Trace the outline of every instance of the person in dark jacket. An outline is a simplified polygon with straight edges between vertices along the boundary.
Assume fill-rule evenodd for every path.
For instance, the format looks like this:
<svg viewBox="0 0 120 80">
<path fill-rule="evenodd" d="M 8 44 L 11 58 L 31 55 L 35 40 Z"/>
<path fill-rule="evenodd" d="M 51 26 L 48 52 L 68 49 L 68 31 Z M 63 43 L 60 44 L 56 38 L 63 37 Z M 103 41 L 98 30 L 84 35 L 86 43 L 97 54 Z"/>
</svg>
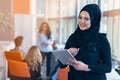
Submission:
<svg viewBox="0 0 120 80">
<path fill-rule="evenodd" d="M 85 6 L 84 6 L 80 12 L 79 14 L 78 25 L 77 29 L 75 31 L 68 39 L 65 46 L 65 49 L 69 49 L 68 50 L 76 59 L 77 61 L 72 60 L 68 60 L 70 61 L 70 66 L 69 64 L 70 71 L 68 73 L 68 80 L 107 80 L 106 77 L 105 73 L 111 72 L 111 54 L 110 45 L 106 37 L 106 34 L 100 33 L 99 32 L 101 17 L 101 11 L 98 5 L 96 4 L 89 4 Z M 60 68 L 64 68 L 68 65 L 63 65 L 59 60 L 59 66 Z"/>
</svg>

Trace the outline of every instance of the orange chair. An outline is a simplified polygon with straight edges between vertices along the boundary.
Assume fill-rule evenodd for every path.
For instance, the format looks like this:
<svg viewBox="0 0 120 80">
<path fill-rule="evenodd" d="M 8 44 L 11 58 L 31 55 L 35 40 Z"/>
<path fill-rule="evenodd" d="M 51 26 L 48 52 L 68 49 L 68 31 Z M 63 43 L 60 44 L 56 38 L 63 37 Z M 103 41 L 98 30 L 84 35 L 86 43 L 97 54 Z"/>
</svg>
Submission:
<svg viewBox="0 0 120 80">
<path fill-rule="evenodd" d="M 59 69 L 58 77 L 58 80 L 68 80 L 68 78 L 69 66 L 65 67 L 67 68 Z"/>
<path fill-rule="evenodd" d="M 8 67 L 11 80 L 30 80 L 30 73 L 28 68 L 27 63 L 18 61 L 10 60 L 8 60 Z"/>
<path fill-rule="evenodd" d="M 5 55 L 8 61 L 9 60 L 21 61 L 25 60 L 24 59 L 22 52 L 18 51 L 5 51 Z"/>
</svg>

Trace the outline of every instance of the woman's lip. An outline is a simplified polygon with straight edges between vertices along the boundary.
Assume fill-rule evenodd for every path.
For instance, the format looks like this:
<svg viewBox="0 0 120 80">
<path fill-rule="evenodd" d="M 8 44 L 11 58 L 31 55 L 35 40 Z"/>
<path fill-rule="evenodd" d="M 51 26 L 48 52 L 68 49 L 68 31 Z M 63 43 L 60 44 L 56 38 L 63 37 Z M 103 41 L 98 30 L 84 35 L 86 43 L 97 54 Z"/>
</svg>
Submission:
<svg viewBox="0 0 120 80">
<path fill-rule="evenodd" d="M 78 25 L 81 27 L 85 27 L 85 25 Z"/>
</svg>

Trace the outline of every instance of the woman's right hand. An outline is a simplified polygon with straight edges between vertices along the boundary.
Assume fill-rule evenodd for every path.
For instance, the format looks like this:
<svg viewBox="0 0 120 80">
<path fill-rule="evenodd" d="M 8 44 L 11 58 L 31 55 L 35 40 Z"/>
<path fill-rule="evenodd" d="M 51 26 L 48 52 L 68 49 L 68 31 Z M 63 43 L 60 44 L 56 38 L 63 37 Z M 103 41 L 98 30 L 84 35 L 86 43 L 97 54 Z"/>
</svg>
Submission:
<svg viewBox="0 0 120 80">
<path fill-rule="evenodd" d="M 88 71 L 92 70 L 88 68 L 88 65 L 81 61 L 69 60 L 70 61 L 70 65 L 74 67 L 76 70 L 81 71 Z"/>
<path fill-rule="evenodd" d="M 79 53 L 79 48 L 69 48 L 68 50 L 73 56 L 77 55 L 78 51 Z"/>
</svg>

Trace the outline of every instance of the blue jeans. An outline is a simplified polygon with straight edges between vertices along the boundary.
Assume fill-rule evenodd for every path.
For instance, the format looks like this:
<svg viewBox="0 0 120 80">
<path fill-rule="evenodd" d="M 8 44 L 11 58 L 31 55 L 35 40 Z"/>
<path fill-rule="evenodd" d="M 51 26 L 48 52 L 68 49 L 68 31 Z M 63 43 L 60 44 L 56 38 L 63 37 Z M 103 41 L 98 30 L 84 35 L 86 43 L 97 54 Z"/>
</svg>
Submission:
<svg viewBox="0 0 120 80">
<path fill-rule="evenodd" d="M 51 63 L 51 59 L 52 53 L 50 52 L 40 52 L 42 53 L 43 61 L 43 63 L 46 57 L 46 67 L 47 71 L 46 69 L 46 75 L 49 76 L 50 76 Z"/>
</svg>

